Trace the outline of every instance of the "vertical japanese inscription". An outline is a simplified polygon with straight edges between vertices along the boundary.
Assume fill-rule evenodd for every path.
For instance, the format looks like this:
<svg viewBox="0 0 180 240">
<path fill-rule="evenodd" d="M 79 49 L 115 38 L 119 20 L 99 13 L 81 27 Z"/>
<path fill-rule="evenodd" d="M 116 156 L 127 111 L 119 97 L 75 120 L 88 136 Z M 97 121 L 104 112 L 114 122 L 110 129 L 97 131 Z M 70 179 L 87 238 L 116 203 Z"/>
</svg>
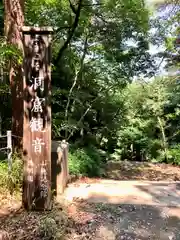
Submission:
<svg viewBox="0 0 180 240">
<path fill-rule="evenodd" d="M 50 209 L 51 187 L 51 123 L 50 98 L 50 35 L 53 29 L 49 28 L 35 28 L 23 27 L 24 45 L 24 121 L 23 147 L 24 163 L 24 175 L 23 198 L 24 206 L 28 209 L 34 208 L 38 210 Z"/>
</svg>

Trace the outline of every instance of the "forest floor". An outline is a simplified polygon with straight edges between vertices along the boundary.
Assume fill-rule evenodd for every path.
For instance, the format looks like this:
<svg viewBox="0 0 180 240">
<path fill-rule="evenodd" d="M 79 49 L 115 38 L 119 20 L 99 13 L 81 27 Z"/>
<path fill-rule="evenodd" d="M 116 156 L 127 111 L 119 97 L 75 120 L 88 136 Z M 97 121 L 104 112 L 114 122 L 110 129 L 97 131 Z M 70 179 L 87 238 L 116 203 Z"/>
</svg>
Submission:
<svg viewBox="0 0 180 240">
<path fill-rule="evenodd" d="M 70 239 L 83 240 L 89 239 L 96 240 L 118 240 L 122 239 L 127 240 L 169 240 L 180 239 L 180 168 L 171 165 L 161 164 L 133 163 L 125 162 L 123 164 L 111 163 L 107 166 L 106 173 L 106 179 L 97 179 L 81 178 L 69 184 L 63 196 L 58 196 L 51 212 L 25 212 L 21 207 L 21 203 L 20 198 L 10 196 L 6 194 L 0 194 L 0 230 L 6 231 L 12 239 L 22 240 L 59 239 L 72 240 Z"/>
</svg>

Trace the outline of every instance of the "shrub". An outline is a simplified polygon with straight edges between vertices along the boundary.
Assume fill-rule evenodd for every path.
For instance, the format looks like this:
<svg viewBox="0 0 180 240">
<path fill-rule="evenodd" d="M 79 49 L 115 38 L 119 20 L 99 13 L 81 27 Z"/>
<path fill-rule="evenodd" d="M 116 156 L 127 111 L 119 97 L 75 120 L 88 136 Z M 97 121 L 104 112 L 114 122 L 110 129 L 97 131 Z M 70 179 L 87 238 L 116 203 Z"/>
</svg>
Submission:
<svg viewBox="0 0 180 240">
<path fill-rule="evenodd" d="M 154 162 L 164 162 L 170 164 L 180 165 L 180 145 L 176 145 L 169 147 L 169 148 L 166 152 L 166 154 L 163 150 L 159 150 L 159 155 Z"/>
<path fill-rule="evenodd" d="M 45 218 L 40 221 L 39 232 L 40 236 L 45 240 L 56 239 L 56 235 L 58 230 L 58 227 L 54 219 L 49 217 L 47 217 Z"/>
<path fill-rule="evenodd" d="M 180 145 L 176 145 L 172 147 L 167 151 L 167 159 L 168 163 L 177 164 L 175 165 L 180 165 Z"/>
<path fill-rule="evenodd" d="M 41 239 L 46 240 L 57 240 L 64 239 L 65 232 L 67 228 L 71 223 L 66 212 L 67 211 L 58 211 L 60 210 L 59 207 L 57 212 L 57 209 L 53 209 L 55 210 L 48 213 L 47 213 L 40 219 L 38 229 L 38 234 Z"/>
<path fill-rule="evenodd" d="M 72 149 L 69 154 L 69 168 L 70 174 L 75 175 L 80 175 L 92 177 L 93 176 L 100 176 L 102 171 L 102 158 L 100 152 L 94 147 L 88 147 L 86 148 L 82 148 Z"/>
<path fill-rule="evenodd" d="M 22 184 L 22 160 L 16 155 L 18 154 L 14 154 L 12 158 L 12 168 L 10 172 L 9 169 L 7 160 L 5 161 L 0 161 L 0 187 L 3 188 L 7 189 L 11 192 L 16 191 L 20 189 Z"/>
</svg>

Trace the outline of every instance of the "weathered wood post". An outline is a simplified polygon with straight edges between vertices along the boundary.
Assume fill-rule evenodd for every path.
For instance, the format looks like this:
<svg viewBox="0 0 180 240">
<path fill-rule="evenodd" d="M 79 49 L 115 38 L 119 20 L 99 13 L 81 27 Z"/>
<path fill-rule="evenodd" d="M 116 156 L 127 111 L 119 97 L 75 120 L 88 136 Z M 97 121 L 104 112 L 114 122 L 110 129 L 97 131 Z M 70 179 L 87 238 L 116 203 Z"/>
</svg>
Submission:
<svg viewBox="0 0 180 240">
<path fill-rule="evenodd" d="M 68 162 L 68 143 L 66 141 L 62 141 L 60 145 L 57 150 L 58 150 L 58 163 L 61 167 L 61 171 L 58 175 L 57 173 L 57 195 L 63 194 L 63 193 L 65 189 L 69 179 Z"/>
<path fill-rule="evenodd" d="M 68 160 L 68 151 L 69 147 L 67 142 L 64 140 L 62 141 L 52 141 L 52 157 L 51 161 L 52 165 L 52 188 L 53 194 L 57 197 L 62 195 L 68 183 L 69 179 Z"/>
<path fill-rule="evenodd" d="M 23 192 L 23 204 L 26 209 L 43 210 L 47 210 L 51 209 L 51 114 L 50 99 L 51 91 L 50 87 L 51 77 L 50 63 L 51 55 L 51 36 L 53 31 L 51 27 L 23 27 L 24 61 L 24 78 L 23 82 L 24 86 L 24 114 L 23 137 L 23 149 L 24 169 Z"/>
<path fill-rule="evenodd" d="M 8 160 L 9 172 L 11 171 L 12 165 L 12 133 L 9 129 L 9 131 L 7 131 L 7 146 L 8 152 L 7 156 Z"/>
</svg>

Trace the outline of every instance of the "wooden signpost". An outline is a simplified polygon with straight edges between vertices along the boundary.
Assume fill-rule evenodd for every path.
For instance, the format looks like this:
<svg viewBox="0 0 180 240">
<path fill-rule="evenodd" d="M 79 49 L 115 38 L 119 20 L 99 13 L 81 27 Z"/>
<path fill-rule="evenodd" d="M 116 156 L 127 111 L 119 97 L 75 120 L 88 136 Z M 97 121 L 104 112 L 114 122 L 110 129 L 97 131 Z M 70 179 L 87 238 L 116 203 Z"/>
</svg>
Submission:
<svg viewBox="0 0 180 240">
<path fill-rule="evenodd" d="M 23 137 L 23 155 L 24 163 L 23 196 L 23 204 L 26 209 L 43 210 L 51 209 L 51 115 L 50 98 L 51 92 L 50 88 L 51 76 L 50 64 L 51 58 L 51 42 L 52 28 L 48 27 L 41 28 L 37 27 L 23 27 L 24 59 L 24 78 L 23 82 L 24 86 L 24 114 Z"/>
</svg>

